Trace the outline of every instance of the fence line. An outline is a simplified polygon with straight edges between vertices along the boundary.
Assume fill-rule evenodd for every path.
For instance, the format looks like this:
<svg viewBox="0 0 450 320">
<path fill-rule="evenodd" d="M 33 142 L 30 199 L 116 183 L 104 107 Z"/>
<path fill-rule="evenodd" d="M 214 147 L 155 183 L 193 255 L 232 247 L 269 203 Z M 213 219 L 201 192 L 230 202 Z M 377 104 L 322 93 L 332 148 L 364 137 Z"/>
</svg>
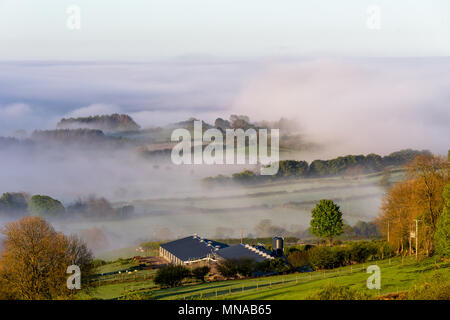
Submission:
<svg viewBox="0 0 450 320">
<path fill-rule="evenodd" d="M 295 277 L 291 275 L 283 276 L 276 276 L 276 279 L 265 280 L 254 280 L 248 281 L 249 285 L 244 284 L 246 283 L 239 284 L 234 287 L 232 285 L 227 288 L 221 289 L 213 289 L 202 291 L 200 293 L 189 295 L 183 295 L 182 299 L 187 300 L 199 298 L 201 299 L 212 298 L 222 296 L 227 296 L 248 291 L 256 291 L 262 288 L 282 287 L 285 285 L 289 285 L 301 283 L 306 283 L 321 279 L 327 279 L 350 275 L 354 273 L 363 272 L 367 271 L 367 266 L 376 264 L 377 265 L 388 265 L 384 267 L 390 267 L 397 266 L 401 264 L 405 264 L 405 260 L 417 260 L 413 257 L 408 257 L 404 260 L 400 258 L 380 260 L 362 264 L 362 267 L 354 268 L 352 265 L 344 267 L 332 269 L 328 271 L 323 270 L 321 271 L 316 271 L 300 275 L 295 273 Z M 391 260 L 396 260 L 396 263 L 395 263 Z"/>
<path fill-rule="evenodd" d="M 219 289 L 200 289 L 201 291 L 195 294 L 174 294 L 174 297 L 187 300 L 192 299 L 201 299 L 216 298 L 220 296 L 227 296 L 248 291 L 256 291 L 262 288 L 270 288 L 274 286 L 279 287 L 286 285 L 305 283 L 321 279 L 327 279 L 350 275 L 351 274 L 366 271 L 368 265 L 377 265 L 387 267 L 392 267 L 407 263 L 412 261 L 413 263 L 417 262 L 416 257 L 393 257 L 395 258 L 390 258 L 363 263 L 358 265 L 357 269 L 353 265 L 341 267 L 329 270 L 322 270 L 306 273 L 301 273 L 289 274 L 285 276 L 273 276 L 266 278 L 262 277 L 255 280 L 245 280 L 245 282 Z M 149 289 L 144 288 L 140 289 L 127 291 L 127 294 L 134 293 L 145 292 Z M 397 292 L 392 292 L 382 293 L 383 295 Z M 130 279 L 126 280 L 121 282 L 129 282 Z M 151 275 L 147 279 L 148 280 L 152 279 Z M 397 291 L 401 289 L 404 290 L 404 288 L 397 288 Z M 189 289 L 189 285 L 184 288 Z M 219 284 L 224 282 L 217 281 Z M 215 282 L 211 282 L 213 285 Z"/>
</svg>

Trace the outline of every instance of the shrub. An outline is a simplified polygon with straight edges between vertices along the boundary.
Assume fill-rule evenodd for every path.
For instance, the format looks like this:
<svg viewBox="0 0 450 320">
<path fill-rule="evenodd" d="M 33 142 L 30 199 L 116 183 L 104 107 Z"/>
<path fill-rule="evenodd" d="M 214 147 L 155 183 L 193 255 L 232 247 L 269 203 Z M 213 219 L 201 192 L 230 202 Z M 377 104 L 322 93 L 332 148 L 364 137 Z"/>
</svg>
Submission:
<svg viewBox="0 0 450 320">
<path fill-rule="evenodd" d="M 153 293 L 151 292 L 129 292 L 124 295 L 118 298 L 118 300 L 153 300 L 154 298 Z"/>
<path fill-rule="evenodd" d="M 244 277 L 247 277 L 251 275 L 255 269 L 255 263 L 253 260 L 249 259 L 239 259 L 235 261 L 235 262 L 237 266 L 237 273 Z"/>
<path fill-rule="evenodd" d="M 369 244 L 364 242 L 352 242 L 348 248 L 349 252 L 351 261 L 358 263 L 362 263 L 366 261 L 367 261 L 371 254 L 373 254 L 374 252 L 373 248 L 371 248 Z M 376 255 L 376 250 L 375 252 Z"/>
<path fill-rule="evenodd" d="M 256 263 L 255 270 L 260 271 L 267 273 L 272 272 L 279 273 L 283 272 L 288 271 L 289 267 L 286 264 L 283 259 L 279 258 L 274 258 L 276 259 L 266 260 L 257 264 Z"/>
<path fill-rule="evenodd" d="M 154 283 L 162 287 L 173 287 L 178 286 L 182 283 L 183 279 L 187 278 L 190 274 L 190 272 L 187 268 L 183 266 L 178 266 L 170 265 L 165 267 L 158 270 L 154 279 Z"/>
<path fill-rule="evenodd" d="M 338 286 L 334 284 L 327 284 L 323 289 L 319 290 L 305 299 L 310 300 L 367 300 L 369 297 L 369 295 L 362 291 L 352 289 L 347 286 Z"/>
<path fill-rule="evenodd" d="M 421 280 L 415 284 L 414 288 L 408 292 L 405 297 L 408 300 L 450 300 L 450 283 L 449 279 L 446 275 L 442 273 L 437 272 L 432 274 L 424 276 Z"/>
<path fill-rule="evenodd" d="M 217 270 L 223 277 L 228 278 L 232 278 L 237 276 L 238 270 L 237 264 L 232 260 L 223 260 L 217 264 Z"/>
<path fill-rule="evenodd" d="M 333 249 L 332 247 L 332 252 L 334 263 L 334 267 L 336 267 L 348 265 L 351 263 L 351 256 L 349 251 L 348 248 L 344 247 L 334 247 Z"/>
<path fill-rule="evenodd" d="M 329 247 L 318 246 L 309 250 L 309 259 L 311 266 L 315 269 L 329 269 L 333 268 L 339 264 L 338 258 L 333 249 Z"/>
<path fill-rule="evenodd" d="M 94 259 L 92 263 L 93 268 L 97 268 L 99 267 L 107 264 L 107 262 L 103 260 L 99 259 Z"/>
<path fill-rule="evenodd" d="M 201 266 L 203 267 L 198 267 L 191 270 L 191 273 L 193 277 L 204 282 L 205 282 L 205 277 L 210 271 L 210 267 L 208 266 Z"/>
<path fill-rule="evenodd" d="M 298 268 L 309 265 L 309 255 L 307 251 L 302 251 L 296 250 L 298 251 L 293 251 L 287 255 L 287 260 L 291 266 L 297 269 Z"/>
</svg>

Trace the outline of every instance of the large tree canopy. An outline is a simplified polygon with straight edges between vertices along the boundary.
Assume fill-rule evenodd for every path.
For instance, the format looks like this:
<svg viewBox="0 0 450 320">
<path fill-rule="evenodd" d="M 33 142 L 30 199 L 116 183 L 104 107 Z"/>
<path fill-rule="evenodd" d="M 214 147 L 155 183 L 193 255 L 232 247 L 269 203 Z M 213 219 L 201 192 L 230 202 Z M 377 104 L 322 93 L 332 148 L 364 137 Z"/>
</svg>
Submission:
<svg viewBox="0 0 450 320">
<path fill-rule="evenodd" d="M 310 223 L 311 227 L 311 232 L 312 234 L 322 238 L 326 238 L 330 244 L 334 237 L 341 235 L 343 232 L 343 223 L 342 214 L 340 210 L 340 207 L 330 200 L 324 199 L 319 201 L 319 202 L 312 211 L 312 218 Z"/>
<path fill-rule="evenodd" d="M 75 236 L 68 237 L 55 231 L 52 226 L 40 217 L 25 217 L 18 221 L 9 223 L 1 231 L 3 235 L 3 249 L 0 259 L 0 299 L 24 299 L 29 300 L 52 299 L 64 299 L 73 297 L 74 291 L 68 289 L 66 284 L 68 276 L 67 271 L 68 266 L 75 265 L 80 267 L 82 274 L 82 285 L 88 283 L 92 268 L 92 255 L 83 242 Z"/>
<path fill-rule="evenodd" d="M 47 217 L 57 217 L 57 216 L 65 213 L 65 209 L 61 202 L 48 196 L 42 195 L 34 195 L 31 199 L 28 205 L 28 210 L 30 214 L 38 216 Z"/>
</svg>

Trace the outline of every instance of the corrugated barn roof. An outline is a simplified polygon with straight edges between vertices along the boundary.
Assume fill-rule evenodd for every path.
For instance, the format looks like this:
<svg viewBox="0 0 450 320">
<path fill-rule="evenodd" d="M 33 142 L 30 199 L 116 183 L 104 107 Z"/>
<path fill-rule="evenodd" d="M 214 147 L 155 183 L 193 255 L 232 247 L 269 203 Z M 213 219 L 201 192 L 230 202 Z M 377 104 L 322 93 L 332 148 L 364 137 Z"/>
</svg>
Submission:
<svg viewBox="0 0 450 320">
<path fill-rule="evenodd" d="M 217 255 L 225 259 L 250 259 L 257 262 L 261 262 L 271 258 L 267 253 L 261 250 L 258 250 L 247 245 L 241 244 L 230 246 L 220 250 L 216 251 Z M 265 257 L 262 253 L 266 254 Z"/>
<path fill-rule="evenodd" d="M 199 237 L 194 235 L 180 239 L 169 242 L 161 245 L 161 247 L 174 255 L 183 261 L 195 260 L 204 258 L 208 255 L 219 251 L 215 251 L 217 245 L 219 249 L 228 247 L 228 245 L 226 244 L 203 238 L 203 239 Z M 207 244 L 210 243 L 210 246 Z"/>
</svg>

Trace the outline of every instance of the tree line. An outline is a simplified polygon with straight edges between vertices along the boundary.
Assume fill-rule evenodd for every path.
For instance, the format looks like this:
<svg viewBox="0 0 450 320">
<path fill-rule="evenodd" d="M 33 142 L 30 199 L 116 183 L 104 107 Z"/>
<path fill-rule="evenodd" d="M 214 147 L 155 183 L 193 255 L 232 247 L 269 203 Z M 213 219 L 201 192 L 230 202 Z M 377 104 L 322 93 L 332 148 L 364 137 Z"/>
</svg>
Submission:
<svg viewBox="0 0 450 320">
<path fill-rule="evenodd" d="M 26 193 L 20 192 L 6 192 L 0 198 L 0 216 L 13 217 L 18 217 L 26 215 L 38 216 L 49 219 L 68 218 L 80 217 L 90 219 L 121 219 L 129 217 L 134 214 L 134 206 L 130 205 L 124 205 L 114 209 L 109 201 L 102 197 L 89 196 L 85 199 L 79 199 L 66 207 L 58 200 L 46 195 L 35 195 L 31 196 Z"/>
<path fill-rule="evenodd" d="M 410 162 L 418 155 L 431 156 L 430 152 L 426 150 L 421 151 L 409 149 L 405 149 L 390 154 L 386 156 L 381 156 L 373 153 L 366 155 L 352 155 L 342 156 L 328 160 L 313 160 L 310 164 L 306 161 L 288 160 L 279 161 L 279 171 L 275 176 L 259 175 L 256 171 L 248 170 L 233 174 L 229 177 L 221 175 L 214 177 L 207 177 L 202 181 L 206 184 L 221 184 L 229 182 L 235 182 L 243 184 L 249 184 L 281 179 L 298 178 L 309 178 L 326 177 L 342 175 L 356 176 L 357 175 L 378 172 L 390 167 L 402 166 Z"/>
<path fill-rule="evenodd" d="M 377 222 L 381 230 L 391 245 L 395 246 L 398 254 L 410 254 L 418 251 L 427 255 L 435 253 L 442 255 L 450 255 L 449 245 L 450 239 L 450 160 L 443 157 L 432 155 L 420 155 L 407 165 L 407 179 L 391 186 L 383 199 L 381 212 Z"/>
</svg>

